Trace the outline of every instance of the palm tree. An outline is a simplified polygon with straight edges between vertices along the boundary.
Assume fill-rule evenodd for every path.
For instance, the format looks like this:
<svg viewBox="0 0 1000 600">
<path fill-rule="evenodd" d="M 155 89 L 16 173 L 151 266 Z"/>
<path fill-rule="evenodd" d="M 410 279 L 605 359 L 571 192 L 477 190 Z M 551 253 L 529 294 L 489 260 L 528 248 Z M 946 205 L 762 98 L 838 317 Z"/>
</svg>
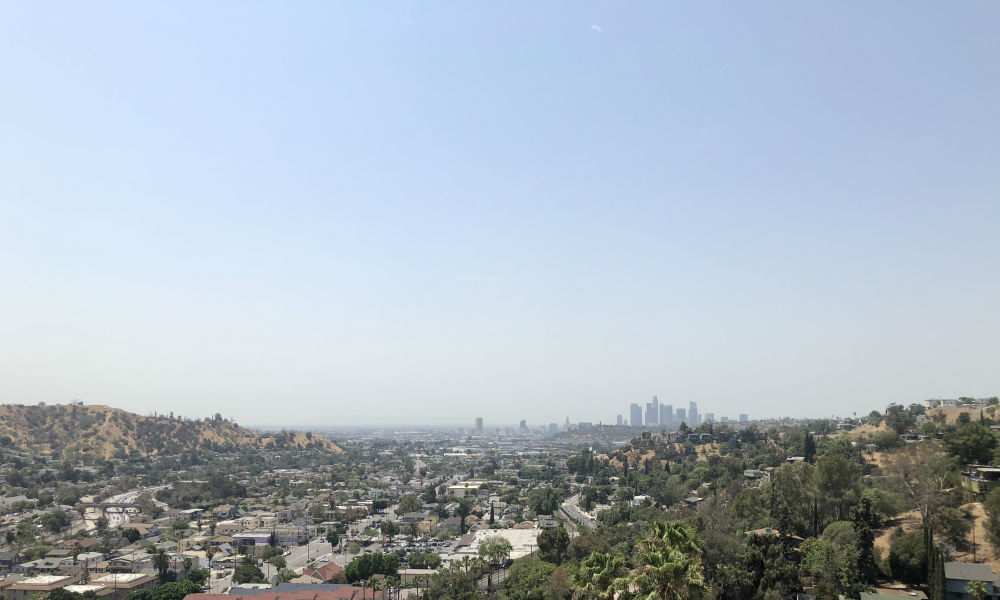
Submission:
<svg viewBox="0 0 1000 600">
<path fill-rule="evenodd" d="M 581 598 L 601 600 L 613 600 L 620 585 L 616 585 L 626 573 L 624 557 L 618 554 L 595 552 L 581 562 L 580 568 L 575 577 L 576 582 L 579 587 L 578 593 Z"/>
<path fill-rule="evenodd" d="M 702 551 L 701 542 L 697 537 L 693 529 L 678 521 L 670 522 L 653 522 L 652 527 L 652 535 L 646 542 L 648 547 L 656 546 L 676 549 L 691 555 L 700 555 Z"/>
<path fill-rule="evenodd" d="M 702 573 L 700 561 L 695 557 L 676 549 L 670 549 L 663 551 L 647 551 L 640 554 L 641 566 L 633 571 L 630 583 L 640 591 L 639 596 L 649 600 L 660 599 L 684 600 L 702 597 L 706 590 L 705 581 Z"/>
<path fill-rule="evenodd" d="M 412 538 L 415 538 L 419 536 L 419 529 L 416 523 L 412 523 L 407 524 L 405 528 L 405 533 Z"/>
<path fill-rule="evenodd" d="M 152 561 L 153 566 L 158 572 L 161 583 L 166 582 L 167 574 L 169 572 L 170 560 L 165 551 L 161 547 L 154 555 Z"/>
<path fill-rule="evenodd" d="M 989 594 L 985 582 L 980 580 L 972 580 L 967 583 L 965 591 L 975 600 L 985 600 Z"/>
</svg>

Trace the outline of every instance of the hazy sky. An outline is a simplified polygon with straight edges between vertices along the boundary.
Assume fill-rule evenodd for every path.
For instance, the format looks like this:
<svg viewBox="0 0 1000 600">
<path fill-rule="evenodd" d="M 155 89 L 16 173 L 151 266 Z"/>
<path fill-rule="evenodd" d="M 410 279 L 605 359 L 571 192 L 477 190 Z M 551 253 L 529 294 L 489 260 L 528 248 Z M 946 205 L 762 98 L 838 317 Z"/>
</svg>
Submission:
<svg viewBox="0 0 1000 600">
<path fill-rule="evenodd" d="M 926 398 L 1000 394 L 1000 4 L 916 2 L 590 3 L 512 2 L 0 2 L 0 401 L 13 403 L 81 401 L 198 417 L 220 412 L 247 424 L 445 423 L 608 420 L 655 395 L 676 405 L 693 400 L 718 415 L 843 415 Z"/>
</svg>

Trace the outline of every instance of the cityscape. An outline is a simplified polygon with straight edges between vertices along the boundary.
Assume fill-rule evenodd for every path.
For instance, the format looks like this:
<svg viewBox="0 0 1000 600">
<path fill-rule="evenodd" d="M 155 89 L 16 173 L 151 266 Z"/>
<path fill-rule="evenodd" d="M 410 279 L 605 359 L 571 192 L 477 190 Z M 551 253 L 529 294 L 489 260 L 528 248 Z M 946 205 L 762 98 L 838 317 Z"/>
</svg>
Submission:
<svg viewBox="0 0 1000 600">
<path fill-rule="evenodd" d="M 724 415 L 717 419 L 715 413 L 711 412 L 700 413 L 697 402 L 690 401 L 686 408 L 681 407 L 675 408 L 670 404 L 661 404 L 657 396 L 653 396 L 652 400 L 643 406 L 637 403 L 632 403 L 626 416 L 617 414 L 614 425 L 621 427 L 675 429 L 683 427 L 694 429 L 704 424 L 724 424 L 737 423 L 746 424 L 751 420 L 748 413 L 740 413 L 735 421 Z M 568 416 L 563 424 L 551 422 L 546 425 L 530 425 L 526 419 L 522 419 L 517 427 L 517 432 L 524 433 L 531 431 L 553 434 L 561 431 L 580 430 L 586 431 L 594 427 L 595 423 L 586 421 L 572 422 Z M 473 430 L 479 434 L 485 431 L 483 417 L 475 417 Z M 606 423 L 598 422 L 596 426 L 602 426 Z"/>
<path fill-rule="evenodd" d="M 0 18 L 0 600 L 1000 600 L 1000 1 L 617 2 L 73 1 L 2 0 Z"/>
</svg>

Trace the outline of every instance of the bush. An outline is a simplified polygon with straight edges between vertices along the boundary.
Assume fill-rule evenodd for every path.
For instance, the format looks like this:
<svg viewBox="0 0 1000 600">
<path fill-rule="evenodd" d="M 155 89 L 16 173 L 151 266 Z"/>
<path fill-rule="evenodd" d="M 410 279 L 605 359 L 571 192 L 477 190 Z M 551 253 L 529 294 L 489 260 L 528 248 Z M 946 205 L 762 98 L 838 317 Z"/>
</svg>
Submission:
<svg viewBox="0 0 1000 600">
<path fill-rule="evenodd" d="M 902 445 L 901 439 L 898 433 L 892 429 L 887 429 L 876 433 L 872 437 L 872 442 L 881 450 L 892 450 Z"/>
<path fill-rule="evenodd" d="M 927 563 L 926 550 L 922 532 L 916 531 L 908 533 L 896 534 L 890 544 L 889 565 L 893 577 L 906 583 L 917 585 L 925 583 L 927 571 Z"/>
</svg>

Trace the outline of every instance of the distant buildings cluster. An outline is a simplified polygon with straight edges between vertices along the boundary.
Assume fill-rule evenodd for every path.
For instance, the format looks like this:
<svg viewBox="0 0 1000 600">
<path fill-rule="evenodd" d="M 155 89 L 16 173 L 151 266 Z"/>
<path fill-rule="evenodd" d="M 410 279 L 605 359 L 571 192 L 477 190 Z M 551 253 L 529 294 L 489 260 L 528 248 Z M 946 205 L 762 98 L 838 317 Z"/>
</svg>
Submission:
<svg viewBox="0 0 1000 600">
<path fill-rule="evenodd" d="M 704 423 L 716 423 L 715 413 L 700 413 L 696 402 L 690 401 L 687 408 L 675 407 L 670 404 L 661 404 L 655 395 L 651 401 L 645 404 L 645 411 L 639 403 L 630 404 L 629 417 L 626 421 L 621 414 L 617 415 L 617 425 L 637 427 L 643 426 L 648 427 L 653 426 L 665 428 L 679 427 L 682 423 L 690 427 L 696 427 Z M 745 422 L 749 421 L 749 414 L 739 414 L 739 422 Z M 728 417 L 722 416 L 720 423 L 726 423 L 731 422 Z"/>
<path fill-rule="evenodd" d="M 657 427 L 666 429 L 677 428 L 683 423 L 692 429 L 706 423 L 749 423 L 749 414 L 739 413 L 737 421 L 723 415 L 717 422 L 714 412 L 700 413 L 697 402 L 691 401 L 686 408 L 679 407 L 675 408 L 672 404 L 661 404 L 656 395 L 643 406 L 635 402 L 630 405 L 627 419 L 621 414 L 617 415 L 615 425 L 622 427 Z M 527 420 L 521 420 L 517 428 L 498 428 L 496 432 L 516 433 L 525 434 L 529 432 L 555 434 L 560 431 L 587 431 L 593 429 L 595 423 L 582 421 L 572 426 L 568 417 L 562 427 L 553 422 L 545 426 L 529 427 Z M 484 433 L 483 417 L 476 417 L 474 423 L 474 432 L 480 434 Z"/>
</svg>

